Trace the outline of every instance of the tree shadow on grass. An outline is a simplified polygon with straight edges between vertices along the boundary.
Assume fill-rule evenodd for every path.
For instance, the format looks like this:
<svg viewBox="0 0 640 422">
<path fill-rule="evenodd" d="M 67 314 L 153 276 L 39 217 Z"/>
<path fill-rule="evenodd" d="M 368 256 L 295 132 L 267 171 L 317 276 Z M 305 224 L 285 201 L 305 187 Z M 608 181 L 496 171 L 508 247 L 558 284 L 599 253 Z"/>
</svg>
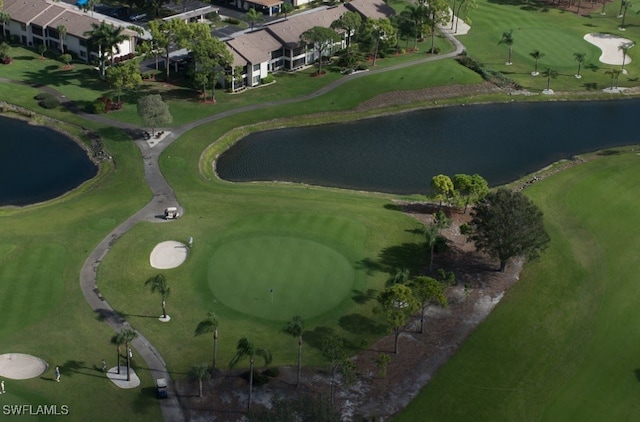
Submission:
<svg viewBox="0 0 640 422">
<path fill-rule="evenodd" d="M 157 392 L 154 387 L 142 387 L 136 397 L 132 405 L 133 413 L 140 414 L 147 414 L 150 408 L 158 406 Z"/>
<path fill-rule="evenodd" d="M 354 294 L 352 298 L 356 303 L 360 304 L 364 304 L 375 298 L 378 292 L 376 289 L 367 289 L 366 291 L 354 289 L 352 291 Z"/>
<path fill-rule="evenodd" d="M 355 334 L 382 334 L 386 333 L 386 326 L 372 319 L 359 314 L 352 314 L 343 316 L 339 320 L 340 327 Z"/>
<path fill-rule="evenodd" d="M 97 376 L 94 372 L 96 371 L 96 366 L 92 367 L 87 366 L 84 361 L 68 360 L 63 364 L 59 366 L 61 375 L 61 379 L 66 376 L 71 377 L 76 374 L 100 378 L 106 377 L 102 374 Z"/>
</svg>

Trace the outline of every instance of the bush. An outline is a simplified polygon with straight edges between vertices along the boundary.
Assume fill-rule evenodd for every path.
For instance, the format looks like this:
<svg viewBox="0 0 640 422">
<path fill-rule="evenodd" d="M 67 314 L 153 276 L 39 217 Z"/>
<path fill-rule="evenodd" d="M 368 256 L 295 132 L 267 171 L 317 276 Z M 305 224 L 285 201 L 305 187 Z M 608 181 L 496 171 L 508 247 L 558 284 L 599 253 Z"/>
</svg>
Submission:
<svg viewBox="0 0 640 422">
<path fill-rule="evenodd" d="M 460 232 L 461 234 L 466 236 L 470 235 L 472 231 L 471 226 L 467 223 L 463 223 L 460 227 Z"/>
<path fill-rule="evenodd" d="M 261 83 L 264 84 L 268 84 L 274 82 L 275 80 L 274 76 L 272 74 L 268 74 L 265 78 L 262 79 Z"/>
<path fill-rule="evenodd" d="M 71 54 L 61 54 L 59 57 L 60 60 L 67 65 L 72 61 L 72 57 Z"/>
<path fill-rule="evenodd" d="M 275 367 L 265 369 L 262 373 L 264 375 L 273 378 L 275 378 L 279 376 L 279 368 Z"/>
<path fill-rule="evenodd" d="M 95 114 L 103 114 L 107 112 L 107 107 L 106 103 L 101 99 L 103 98 L 99 98 L 94 101 L 91 106 L 91 112 Z"/>
<path fill-rule="evenodd" d="M 34 99 L 40 101 L 50 98 L 55 98 L 55 96 L 49 93 L 43 92 L 41 92 L 34 97 Z"/>
<path fill-rule="evenodd" d="M 267 384 L 269 381 L 269 377 L 259 372 L 255 369 L 253 369 L 253 386 L 261 386 Z M 246 371 L 240 376 L 248 382 L 249 380 L 249 371 Z"/>
<path fill-rule="evenodd" d="M 362 71 L 364 70 L 368 70 L 368 65 L 364 63 L 360 63 L 362 64 L 358 64 L 358 67 L 357 65 L 356 70 Z"/>
<path fill-rule="evenodd" d="M 438 253 L 436 254 L 443 253 L 447 248 L 447 243 L 446 245 L 447 240 L 446 238 L 442 236 L 438 236 L 435 243 L 434 248 L 434 253 Z"/>
<path fill-rule="evenodd" d="M 53 109 L 59 106 L 60 104 L 59 99 L 53 96 L 50 96 L 39 101 L 39 105 L 44 108 L 49 109 Z"/>
<path fill-rule="evenodd" d="M 229 18 L 226 19 L 226 22 L 232 25 L 236 25 L 240 24 L 240 20 L 237 20 L 239 19 L 229 17 Z"/>
</svg>

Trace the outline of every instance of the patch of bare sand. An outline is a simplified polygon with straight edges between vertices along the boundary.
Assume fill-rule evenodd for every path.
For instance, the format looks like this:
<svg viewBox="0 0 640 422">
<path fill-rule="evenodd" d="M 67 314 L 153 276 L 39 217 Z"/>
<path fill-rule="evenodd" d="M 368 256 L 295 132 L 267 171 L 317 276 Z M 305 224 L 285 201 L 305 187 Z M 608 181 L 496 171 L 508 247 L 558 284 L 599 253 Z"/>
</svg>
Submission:
<svg viewBox="0 0 640 422">
<path fill-rule="evenodd" d="M 48 364 L 43 360 L 37 357 L 28 354 L 18 353 L 6 353 L 1 355 L 0 356 L 0 377 L 16 380 L 21 380 L 35 378 L 44 373 L 48 369 Z"/>
<path fill-rule="evenodd" d="M 632 59 L 627 54 L 623 54 L 620 47 L 624 45 L 633 46 L 633 41 L 629 39 L 610 34 L 598 33 L 589 33 L 584 36 L 585 40 L 601 49 L 602 53 L 599 59 L 600 62 L 613 65 L 623 65 L 623 59 L 625 64 L 631 63 Z"/>
<path fill-rule="evenodd" d="M 169 269 L 178 267 L 186 260 L 188 253 L 188 247 L 181 242 L 173 241 L 164 241 L 155 246 L 150 255 L 150 264 L 153 268 L 162 269 Z"/>
</svg>

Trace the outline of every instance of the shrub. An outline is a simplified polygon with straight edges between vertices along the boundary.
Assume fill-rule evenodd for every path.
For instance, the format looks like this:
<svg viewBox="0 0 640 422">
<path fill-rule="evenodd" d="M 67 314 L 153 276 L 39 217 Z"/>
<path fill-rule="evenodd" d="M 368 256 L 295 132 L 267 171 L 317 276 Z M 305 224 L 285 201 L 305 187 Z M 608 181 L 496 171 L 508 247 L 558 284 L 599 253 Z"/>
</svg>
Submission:
<svg viewBox="0 0 640 422">
<path fill-rule="evenodd" d="M 362 64 L 358 64 L 358 67 L 357 65 L 356 70 L 362 71 L 364 70 L 368 70 L 368 65 L 364 63 L 360 63 Z"/>
<path fill-rule="evenodd" d="M 97 98 L 92 104 L 91 108 L 91 112 L 95 114 L 103 114 L 107 112 L 107 106 L 105 102 L 104 102 L 102 98 Z"/>
<path fill-rule="evenodd" d="M 229 18 L 226 19 L 226 22 L 232 25 L 236 25 L 240 24 L 240 20 L 237 20 L 239 19 L 229 17 Z"/>
<path fill-rule="evenodd" d="M 275 367 L 271 367 L 266 369 L 261 373 L 264 375 L 273 378 L 275 378 L 279 376 L 279 368 Z"/>
<path fill-rule="evenodd" d="M 253 385 L 256 386 L 261 386 L 267 384 L 269 381 L 269 377 L 259 372 L 255 369 L 253 369 Z M 247 381 L 249 381 L 249 371 L 246 371 L 240 376 Z"/>
<path fill-rule="evenodd" d="M 38 93 L 34 98 L 36 100 L 40 101 L 53 96 L 52 94 L 44 92 L 40 92 L 42 93 Z"/>
<path fill-rule="evenodd" d="M 72 57 L 71 54 L 61 54 L 59 57 L 61 61 L 65 63 L 67 66 L 72 61 Z"/>
<path fill-rule="evenodd" d="M 261 83 L 266 84 L 268 84 L 274 82 L 275 80 L 274 76 L 272 74 L 268 74 L 265 78 L 262 79 Z"/>
<path fill-rule="evenodd" d="M 467 223 L 463 223 L 460 227 L 460 232 L 461 234 L 466 236 L 470 235 L 472 231 L 471 226 Z"/>
<path fill-rule="evenodd" d="M 438 236 L 435 243 L 433 251 L 438 254 L 443 252 L 447 249 L 446 238 L 442 236 Z"/>
<path fill-rule="evenodd" d="M 47 109 L 53 109 L 59 106 L 60 104 L 59 99 L 53 96 L 49 96 L 49 97 L 42 99 L 39 103 L 40 106 Z"/>
</svg>

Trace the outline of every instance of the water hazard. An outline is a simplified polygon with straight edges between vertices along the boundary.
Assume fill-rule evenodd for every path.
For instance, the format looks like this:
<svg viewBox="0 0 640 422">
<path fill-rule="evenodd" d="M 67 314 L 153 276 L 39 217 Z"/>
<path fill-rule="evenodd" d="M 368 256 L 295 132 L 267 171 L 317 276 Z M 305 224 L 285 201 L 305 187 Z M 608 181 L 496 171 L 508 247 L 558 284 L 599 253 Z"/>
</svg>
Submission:
<svg viewBox="0 0 640 422">
<path fill-rule="evenodd" d="M 253 134 L 241 140 L 218 158 L 217 171 L 221 179 L 235 181 L 276 180 L 352 189 L 405 194 L 429 192 L 431 177 L 440 173 L 452 176 L 457 173 L 480 174 L 493 186 L 509 182 L 561 159 L 596 150 L 638 143 L 640 138 L 635 122 L 640 114 L 640 100 L 615 100 L 594 102 L 518 103 L 462 106 L 423 110 L 347 123 L 275 130 Z"/>
</svg>

